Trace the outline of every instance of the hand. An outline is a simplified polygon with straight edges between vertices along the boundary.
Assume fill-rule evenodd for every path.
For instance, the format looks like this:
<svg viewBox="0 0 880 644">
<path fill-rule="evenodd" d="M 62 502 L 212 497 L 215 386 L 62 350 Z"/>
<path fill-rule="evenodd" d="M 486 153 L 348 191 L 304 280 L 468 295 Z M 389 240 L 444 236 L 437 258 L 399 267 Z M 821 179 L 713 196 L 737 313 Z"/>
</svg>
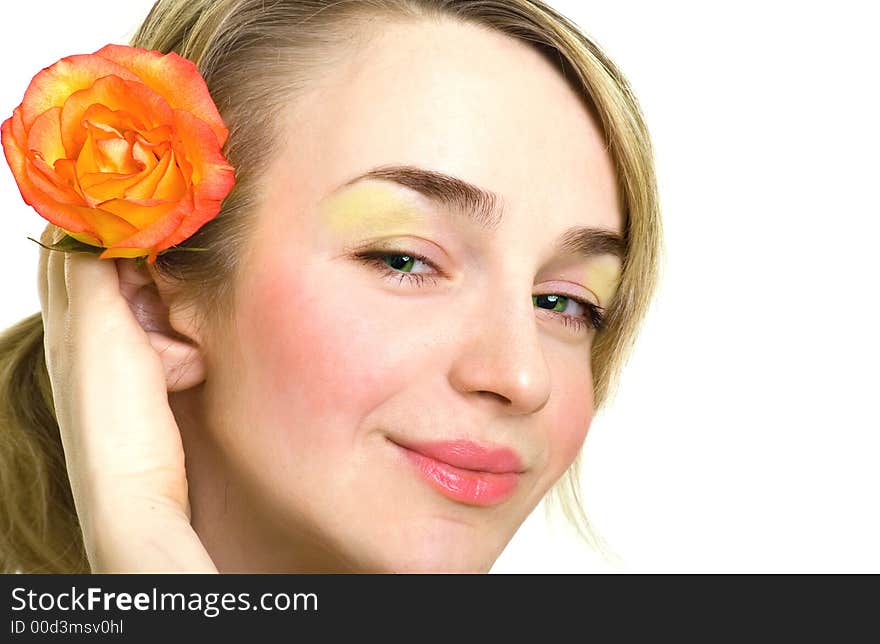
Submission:
<svg viewBox="0 0 880 644">
<path fill-rule="evenodd" d="M 137 294 L 152 281 L 145 270 L 135 268 L 134 260 L 100 260 L 93 255 L 40 250 L 39 288 L 44 330 L 45 354 L 70 483 L 92 572 L 218 572 L 191 524 L 181 435 L 168 402 L 168 372 L 160 353 L 170 347 L 165 334 L 144 328 L 137 314 Z M 43 234 L 43 243 L 50 244 L 64 233 L 50 225 Z"/>
</svg>

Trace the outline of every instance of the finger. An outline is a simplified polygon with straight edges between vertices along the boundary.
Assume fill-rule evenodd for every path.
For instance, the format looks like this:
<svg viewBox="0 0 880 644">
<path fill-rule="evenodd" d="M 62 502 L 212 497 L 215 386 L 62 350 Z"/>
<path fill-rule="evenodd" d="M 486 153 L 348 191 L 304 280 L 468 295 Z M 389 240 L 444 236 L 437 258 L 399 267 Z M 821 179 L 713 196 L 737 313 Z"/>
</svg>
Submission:
<svg viewBox="0 0 880 644">
<path fill-rule="evenodd" d="M 59 361 L 63 361 L 59 352 L 64 341 L 65 323 L 68 307 L 68 299 L 64 279 L 64 253 L 57 251 L 51 251 L 43 250 L 42 264 L 45 268 L 45 304 L 42 311 L 43 327 L 43 341 L 45 356 L 45 360 L 54 395 L 56 395 L 57 377 L 56 369 L 62 368 Z M 50 234 L 48 241 L 52 244 L 54 235 Z"/>
<path fill-rule="evenodd" d="M 48 295 L 47 269 L 48 265 L 48 251 L 44 248 L 40 246 L 38 262 L 37 281 L 39 299 L 45 325 L 47 315 Z M 41 235 L 41 243 L 46 244 L 49 231 L 48 225 Z"/>
<path fill-rule="evenodd" d="M 44 316 L 45 328 L 48 333 L 55 328 L 60 328 L 68 309 L 68 295 L 65 283 L 64 269 L 65 253 L 58 251 L 47 251 L 48 256 L 47 263 L 47 310 Z"/>
<path fill-rule="evenodd" d="M 51 252 L 44 247 L 49 246 L 56 242 L 60 236 L 59 232 L 64 233 L 50 222 L 43 231 L 40 238 L 41 246 L 39 252 L 37 279 L 38 291 L 43 318 L 45 323 L 47 317 L 48 307 L 49 292 L 48 277 L 48 260 Z"/>
<path fill-rule="evenodd" d="M 74 317 L 86 319 L 90 312 L 99 311 L 102 315 L 121 312 L 125 302 L 120 296 L 118 274 L 115 260 L 111 259 L 100 260 L 96 255 L 86 253 L 67 253 L 65 278 L 70 305 L 70 312 Z"/>
</svg>

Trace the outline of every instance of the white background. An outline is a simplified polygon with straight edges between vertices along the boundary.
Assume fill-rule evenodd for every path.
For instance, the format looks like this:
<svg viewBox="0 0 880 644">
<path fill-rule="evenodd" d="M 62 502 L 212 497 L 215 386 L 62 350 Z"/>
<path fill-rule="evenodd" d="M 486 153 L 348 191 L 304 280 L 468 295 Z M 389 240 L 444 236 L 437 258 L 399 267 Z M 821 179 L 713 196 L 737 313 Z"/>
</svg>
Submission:
<svg viewBox="0 0 880 644">
<path fill-rule="evenodd" d="M 550 3 L 575 21 L 621 66 L 641 104 L 654 140 L 668 250 L 662 287 L 616 398 L 594 422 L 585 447 L 584 492 L 590 516 L 620 558 L 614 565 L 602 562 L 577 545 L 561 523 L 546 525 L 541 512 L 534 512 L 497 563 L 493 571 L 880 571 L 880 467 L 880 424 L 876 408 L 879 360 L 876 249 L 880 232 L 880 140 L 876 24 L 866 2 L 742 2 L 726 6 L 715 2 L 556 1 Z M 4 9 L 5 36 L 1 40 L 0 120 L 12 113 L 33 74 L 65 55 L 92 52 L 108 42 L 124 43 L 151 6 L 147 0 L 78 0 L 74 2 L 15 3 Z M 35 284 L 37 247 L 24 237 L 40 235 L 43 220 L 23 204 L 8 168 L 0 168 L 0 211 L 3 217 L 3 251 L 0 255 L 0 328 L 39 310 Z"/>
</svg>

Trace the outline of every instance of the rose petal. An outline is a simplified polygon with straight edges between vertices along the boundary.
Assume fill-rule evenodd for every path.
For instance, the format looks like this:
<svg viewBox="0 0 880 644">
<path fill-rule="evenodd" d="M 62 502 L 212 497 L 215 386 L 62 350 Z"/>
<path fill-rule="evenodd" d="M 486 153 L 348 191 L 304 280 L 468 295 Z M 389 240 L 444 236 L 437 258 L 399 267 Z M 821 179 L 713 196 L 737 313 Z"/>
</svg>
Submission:
<svg viewBox="0 0 880 644">
<path fill-rule="evenodd" d="M 137 230 L 124 220 L 109 213 L 90 207 L 61 202 L 53 199 L 44 191 L 35 190 L 29 195 L 30 200 L 25 199 L 39 214 L 49 221 L 70 233 L 87 233 L 101 241 L 97 245 L 104 246 L 118 240 L 129 236 Z"/>
<path fill-rule="evenodd" d="M 94 246 L 99 247 L 102 245 L 100 240 L 86 233 L 72 233 L 68 231 L 68 234 L 75 239 L 83 243 Z"/>
<path fill-rule="evenodd" d="M 219 211 L 222 201 L 234 184 L 234 171 L 220 151 L 229 134 L 196 66 L 180 56 L 111 45 L 91 55 L 67 57 L 34 77 L 20 106 L 2 125 L 3 149 L 24 200 L 46 218 L 85 243 L 106 247 L 102 257 L 136 257 L 146 255 L 151 264 L 159 252 L 189 237 Z"/>
<path fill-rule="evenodd" d="M 144 174 L 152 172 L 165 156 L 172 152 L 170 144 L 158 145 L 153 145 L 145 143 L 140 136 L 134 138 L 132 146 L 132 158 L 144 166 Z"/>
<path fill-rule="evenodd" d="M 26 128 L 30 128 L 36 118 L 44 112 L 54 107 L 61 107 L 70 95 L 78 91 L 92 86 L 99 78 L 112 75 L 129 80 L 137 80 L 136 74 L 106 57 L 94 54 L 68 56 L 40 72 L 33 78 L 26 91 L 21 105 L 23 122 Z"/>
<path fill-rule="evenodd" d="M 169 150 L 154 166 L 140 175 L 139 181 L 131 186 L 123 196 L 127 199 L 142 200 L 153 199 L 155 194 L 156 187 L 166 173 L 173 158 L 173 153 Z"/>
<path fill-rule="evenodd" d="M 221 148 L 227 139 L 228 131 L 210 94 L 204 79 L 194 63 L 172 52 L 164 55 L 159 52 L 115 45 L 108 45 L 99 50 L 96 54 L 121 65 L 135 73 L 150 87 L 164 97 L 172 108 L 185 110 L 210 126 Z"/>
<path fill-rule="evenodd" d="M 115 138 L 124 138 L 126 131 L 139 129 L 139 124 L 130 112 L 122 110 L 113 110 L 99 102 L 88 107 L 82 115 L 82 125 L 89 128 L 96 139 Z"/>
<path fill-rule="evenodd" d="M 115 160 L 107 158 L 102 148 L 115 144 L 124 148 L 118 153 L 124 156 L 129 145 L 125 139 L 114 139 L 94 142 L 91 131 L 76 161 L 76 172 L 80 189 L 89 206 L 96 207 L 102 202 L 122 196 L 127 189 L 139 180 L 139 174 L 143 168 L 141 164 L 129 158 L 127 162 L 124 158 Z"/>
<path fill-rule="evenodd" d="M 76 168 L 77 176 L 81 179 L 87 175 L 104 173 L 113 174 L 135 175 L 144 171 L 146 164 L 132 157 L 131 147 L 127 140 L 120 138 L 97 140 L 93 137 L 93 130 L 90 129 L 89 134 L 81 150 L 76 162 Z M 96 178 L 87 183 L 93 185 L 102 181 Z M 82 182 L 83 187 L 87 182 Z"/>
<path fill-rule="evenodd" d="M 205 200 L 222 200 L 228 193 L 234 184 L 234 168 L 229 164 L 218 146 L 211 141 L 206 124 L 187 112 L 174 110 L 174 125 L 179 149 L 175 151 L 178 157 L 185 159 L 193 166 L 191 180 L 199 197 Z"/>
<path fill-rule="evenodd" d="M 87 207 L 80 196 L 70 191 L 58 192 L 64 185 L 53 181 L 53 173 L 61 181 L 64 177 L 55 173 L 38 157 L 27 159 L 11 136 L 15 119 L 20 119 L 20 113 L 13 113 L 13 124 L 8 120 L 2 125 L 4 150 L 20 191 L 25 202 L 32 206 L 42 217 L 70 233 L 86 233 L 99 241 L 98 245 L 103 245 L 131 235 L 136 229 L 125 221 L 111 214 Z M 56 166 L 62 166 L 65 160 L 56 161 Z"/>
<path fill-rule="evenodd" d="M 80 178 L 100 171 L 100 164 L 97 158 L 98 154 L 91 137 L 89 137 L 82 147 L 79 154 L 76 158 L 75 165 L 75 170 L 78 181 L 82 189 Z M 90 205 L 94 206 L 96 204 L 92 203 Z"/>
<path fill-rule="evenodd" d="M 88 205 L 78 191 L 76 185 L 68 182 L 65 174 L 61 174 L 51 167 L 41 158 L 32 153 L 26 162 L 26 176 L 30 180 L 32 188 L 43 193 L 49 198 L 60 203 L 82 206 Z M 63 160 L 58 160 L 59 167 Z"/>
<path fill-rule="evenodd" d="M 83 208 L 83 216 L 87 223 L 85 231 L 95 237 L 101 242 L 97 245 L 106 247 L 113 245 L 137 232 L 137 228 L 124 219 L 104 208 Z"/>
<path fill-rule="evenodd" d="M 100 259 L 119 258 L 133 258 L 146 256 L 150 253 L 149 249 L 135 248 L 113 247 L 102 252 L 99 257 Z M 153 263 L 155 260 L 155 256 L 152 261 L 148 263 Z"/>
<path fill-rule="evenodd" d="M 92 173 L 80 177 L 82 189 L 90 205 L 101 208 L 103 203 L 122 197 L 129 188 L 140 180 L 140 174 L 102 173 Z"/>
<path fill-rule="evenodd" d="M 183 197 L 187 192 L 189 188 L 188 182 L 185 181 L 178 166 L 175 162 L 175 156 L 172 150 L 169 154 L 171 161 L 166 171 L 161 177 L 159 182 L 155 189 L 154 199 L 177 200 Z"/>
<path fill-rule="evenodd" d="M 75 162 L 69 159 L 60 159 L 54 164 L 55 173 L 60 181 L 65 185 L 68 186 L 79 195 L 81 195 L 78 179 L 76 175 Z"/>
<path fill-rule="evenodd" d="M 155 260 L 156 253 L 171 246 L 165 240 L 176 233 L 183 222 L 187 221 L 193 209 L 193 201 L 190 195 L 178 203 L 176 209 L 171 211 L 161 219 L 146 229 L 117 244 L 118 247 L 141 248 L 149 248 L 151 256 L 151 262 Z"/>
<path fill-rule="evenodd" d="M 126 139 L 118 138 L 116 139 L 108 139 L 96 141 L 96 146 L 102 161 L 102 171 L 126 174 L 133 174 L 143 172 L 146 168 L 146 163 L 135 159 L 132 154 L 132 147 Z"/>
<path fill-rule="evenodd" d="M 139 82 L 126 81 L 113 76 L 97 79 L 92 87 L 73 93 L 64 104 L 61 114 L 62 140 L 68 157 L 72 158 L 76 157 L 85 141 L 87 134 L 82 124 L 86 112 L 93 104 L 100 104 L 110 110 L 126 112 L 133 119 L 139 130 L 154 128 L 171 122 L 173 112 L 163 98 Z"/>
<path fill-rule="evenodd" d="M 192 163 L 193 207 L 191 212 L 169 236 L 162 240 L 159 246 L 160 250 L 173 246 L 187 239 L 208 221 L 214 218 L 221 208 L 222 202 L 234 184 L 234 169 L 228 163 L 218 147 L 210 144 L 210 139 L 205 134 L 206 124 L 186 112 L 175 110 L 175 130 L 178 135 L 177 145 L 179 149 L 178 158 L 183 157 Z"/>
<path fill-rule="evenodd" d="M 164 250 L 180 243 L 188 239 L 206 223 L 215 217 L 217 212 L 211 204 L 201 204 L 200 208 L 193 208 L 192 212 L 186 217 L 180 220 L 173 232 L 162 239 L 155 245 L 158 250 Z"/>
<path fill-rule="evenodd" d="M 173 126 L 170 124 L 148 130 L 142 131 L 138 133 L 138 139 L 142 145 L 149 146 L 164 147 L 169 145 L 173 135 Z"/>
<path fill-rule="evenodd" d="M 77 191 L 77 184 L 66 175 L 58 173 L 56 166 L 63 168 L 63 158 L 59 158 L 59 154 L 63 155 L 63 149 L 60 145 L 60 108 L 52 108 L 38 118 L 29 134 L 24 169 L 33 189 L 45 191 L 49 197 L 57 201 L 81 205 L 85 203 Z"/>
<path fill-rule="evenodd" d="M 14 133 L 23 133 L 21 110 L 16 108 L 12 117 L 4 121 L 0 129 L 0 136 L 6 158 L 15 179 L 24 202 L 31 206 L 43 217 L 52 223 L 68 231 L 82 231 L 84 227 L 81 211 L 79 207 L 66 205 L 48 197 L 34 186 L 28 175 L 27 166 L 28 162 L 26 153 L 19 144 Z"/>
<path fill-rule="evenodd" d="M 53 166 L 58 159 L 67 157 L 61 139 L 61 123 L 60 119 L 61 109 L 55 107 L 38 116 L 28 133 L 27 142 L 27 149 L 38 152 L 49 166 Z"/>
<path fill-rule="evenodd" d="M 187 209 L 184 202 L 152 200 L 113 199 L 101 204 L 101 208 L 116 215 L 130 223 L 136 229 L 132 234 L 144 233 L 144 238 L 139 237 L 136 243 L 126 244 L 132 247 L 147 247 L 156 240 L 160 240 L 169 233 L 165 229 L 171 225 L 164 222 L 169 215 Z"/>
</svg>

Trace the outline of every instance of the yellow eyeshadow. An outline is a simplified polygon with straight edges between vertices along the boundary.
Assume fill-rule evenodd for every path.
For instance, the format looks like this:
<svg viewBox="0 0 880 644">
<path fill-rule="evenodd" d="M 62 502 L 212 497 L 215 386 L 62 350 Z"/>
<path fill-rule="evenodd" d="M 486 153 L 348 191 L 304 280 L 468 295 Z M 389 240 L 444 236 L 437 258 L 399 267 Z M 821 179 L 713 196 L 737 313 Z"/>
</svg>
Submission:
<svg viewBox="0 0 880 644">
<path fill-rule="evenodd" d="M 622 266 L 621 260 L 615 256 L 605 255 L 593 259 L 584 274 L 582 284 L 592 291 L 598 299 L 600 306 L 607 307 L 614 295 L 618 287 Z"/>
<path fill-rule="evenodd" d="M 375 183 L 361 183 L 350 187 L 324 200 L 319 207 L 322 219 L 334 233 L 346 235 L 351 234 L 358 234 L 371 229 L 380 229 L 387 234 L 395 234 L 417 223 L 424 223 L 424 217 L 416 207 L 410 203 L 391 186 Z"/>
</svg>

